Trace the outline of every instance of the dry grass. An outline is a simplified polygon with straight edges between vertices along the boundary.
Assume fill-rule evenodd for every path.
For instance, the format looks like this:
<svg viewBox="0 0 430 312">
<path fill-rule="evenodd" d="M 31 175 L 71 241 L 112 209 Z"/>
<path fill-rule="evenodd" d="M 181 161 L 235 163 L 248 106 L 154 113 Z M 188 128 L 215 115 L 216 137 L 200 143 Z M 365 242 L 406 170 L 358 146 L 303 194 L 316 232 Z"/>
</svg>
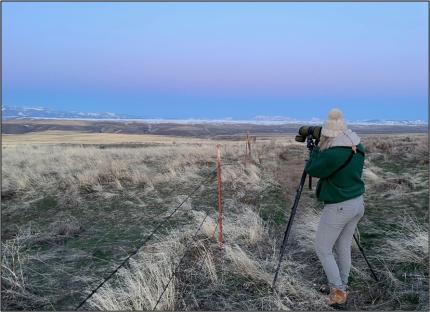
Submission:
<svg viewBox="0 0 430 312">
<path fill-rule="evenodd" d="M 367 137 L 363 139 L 366 149 L 366 151 L 373 154 L 372 159 L 385 159 L 390 158 L 390 160 L 397 160 L 404 159 L 410 162 L 414 162 L 418 164 L 427 164 L 429 155 L 428 136 L 424 134 L 420 135 L 401 135 L 383 136 L 385 135 Z"/>
<path fill-rule="evenodd" d="M 93 147 L 67 147 L 49 146 L 45 147 L 31 146 L 16 146 L 3 149 L 3 164 L 2 168 L 3 182 L 2 192 L 12 194 L 20 193 L 26 196 L 33 196 L 43 188 L 45 192 L 50 190 L 56 193 L 59 187 L 64 193 L 71 193 L 71 196 L 78 196 L 81 191 L 88 192 L 97 192 L 106 189 L 120 190 L 125 186 L 154 185 L 177 179 L 188 180 L 196 177 L 196 168 L 187 166 L 198 161 L 205 162 L 213 146 L 208 145 L 204 147 L 194 146 L 185 146 L 181 149 L 176 150 L 170 146 L 150 147 L 143 149 L 123 148 L 104 150 Z M 149 164 L 157 164 L 150 168 Z"/>
<path fill-rule="evenodd" d="M 29 255 L 24 252 L 26 245 L 30 243 L 34 237 L 30 227 L 29 229 L 19 231 L 15 238 L 2 242 L 1 247 L 2 252 L 1 259 L 1 273 L 2 309 L 8 309 L 12 308 L 19 309 L 30 309 L 35 307 L 44 305 L 47 301 L 42 296 L 35 294 L 35 290 L 32 284 L 28 279 L 25 273 L 26 266 L 31 259 Z"/>
<path fill-rule="evenodd" d="M 398 262 L 406 262 L 410 263 L 421 264 L 428 261 L 429 254 L 428 253 L 428 229 L 426 228 L 415 219 L 410 216 L 406 215 L 403 218 L 401 225 L 405 230 L 401 235 L 394 236 L 386 241 L 387 245 L 381 250 L 385 255 L 387 257 Z"/>
<path fill-rule="evenodd" d="M 101 133 L 88 133 L 64 131 L 46 131 L 42 132 L 32 132 L 24 134 L 2 134 L 2 141 L 4 145 L 18 145 L 35 144 L 39 145 L 44 144 L 100 144 L 101 141 L 105 144 L 126 143 L 131 144 L 142 143 L 163 144 L 167 143 L 172 144 L 173 142 L 178 143 L 190 142 L 191 143 L 201 143 L 203 139 L 198 139 L 178 137 L 157 135 L 131 134 Z"/>
<path fill-rule="evenodd" d="M 245 148 L 244 142 L 135 136 L 64 134 L 46 133 L 41 135 L 5 136 L 7 144 L 3 146 L 2 173 L 2 215 L 6 220 L 5 238 L 2 242 L 2 308 L 35 309 L 52 300 L 52 309 L 73 309 L 89 290 L 126 255 L 198 184 L 202 184 L 201 190 L 184 204 L 183 208 L 114 279 L 94 296 L 87 307 L 99 310 L 149 310 L 153 308 L 180 257 L 186 252 L 186 256 L 157 309 L 172 310 L 329 310 L 317 288 L 326 281 L 313 249 L 313 243 L 321 205 L 314 200 L 313 191 L 304 190 L 278 283 L 278 293 L 273 293 L 270 287 L 277 262 L 279 246 L 306 156 L 306 148 L 289 139 L 257 140 L 253 150 L 253 160 L 247 166 L 243 163 Z M 428 149 L 422 136 L 392 136 L 388 139 L 379 136 L 365 138 L 364 143 L 368 151 L 364 176 L 366 183 L 366 214 L 360 225 L 363 246 L 382 279 L 378 285 L 374 284 L 367 268 L 357 249 L 353 249 L 350 310 L 393 309 L 427 309 L 426 296 L 428 289 L 428 225 L 425 218 L 428 208 L 428 180 L 427 173 Z M 224 229 L 225 251 L 219 251 L 217 240 L 216 183 L 202 182 L 214 167 L 216 142 L 222 144 Z M 141 146 L 121 145 L 102 148 L 92 144 L 101 138 L 107 142 L 140 142 Z M 188 238 L 205 213 L 213 211 L 204 223 L 196 243 Z M 43 142 L 55 143 L 66 140 L 84 145 L 21 144 Z M 19 232 L 15 229 L 17 225 L 28 230 Z M 42 284 L 46 286 L 36 294 L 35 290 Z"/>
<path fill-rule="evenodd" d="M 184 251 L 184 247 L 177 239 L 172 237 L 166 243 L 153 245 L 149 246 L 152 252 L 148 255 L 141 253 L 134 259 L 130 260 L 129 269 L 121 269 L 115 279 L 115 285 L 111 283 L 105 286 L 92 297 L 89 302 L 89 307 L 93 310 L 107 310 L 111 311 L 128 310 L 151 310 L 156 306 L 157 302 L 173 273 L 175 264 L 175 259 Z M 175 310 L 176 294 L 175 279 L 173 278 L 157 306 L 157 310 Z"/>
<path fill-rule="evenodd" d="M 271 275 L 263 269 L 260 263 L 254 260 L 244 251 L 237 245 L 230 246 L 228 244 L 225 248 L 226 255 L 228 259 L 232 262 L 234 271 L 236 273 L 260 282 L 270 285 L 271 281 Z"/>
<path fill-rule="evenodd" d="M 201 262 L 200 267 L 206 272 L 210 279 L 211 283 L 216 284 L 219 282 L 217 270 L 213 253 L 211 249 L 206 247 L 205 244 L 201 243 L 202 242 L 197 242 L 196 246 L 199 251 L 199 255 L 200 261 Z"/>
<path fill-rule="evenodd" d="M 390 292 L 384 294 L 386 303 L 395 302 L 403 309 L 408 310 L 414 307 L 418 310 L 426 310 L 428 307 L 428 264 L 429 260 L 428 249 L 428 229 L 418 222 L 409 216 L 405 216 L 402 224 L 405 228 L 404 232 L 389 233 L 390 238 L 386 239 L 385 244 L 379 248 L 379 254 L 375 257 L 379 262 L 381 267 L 380 276 L 385 285 L 389 286 Z"/>
<path fill-rule="evenodd" d="M 89 302 L 89 307 L 93 309 L 102 310 L 152 310 L 155 308 L 158 310 L 175 310 L 177 299 L 176 275 L 174 273 L 178 265 L 181 258 L 193 249 L 198 251 L 198 257 L 203 267 L 214 283 L 218 283 L 217 273 L 215 268 L 213 256 L 210 250 L 206 248 L 201 239 L 195 240 L 195 231 L 191 226 L 180 232 L 171 233 L 161 242 L 145 246 L 131 261 L 128 269 L 120 269 L 117 277 L 101 289 Z M 205 215 L 198 211 L 192 211 L 196 221 L 194 226 L 201 223 L 204 219 Z"/>
</svg>

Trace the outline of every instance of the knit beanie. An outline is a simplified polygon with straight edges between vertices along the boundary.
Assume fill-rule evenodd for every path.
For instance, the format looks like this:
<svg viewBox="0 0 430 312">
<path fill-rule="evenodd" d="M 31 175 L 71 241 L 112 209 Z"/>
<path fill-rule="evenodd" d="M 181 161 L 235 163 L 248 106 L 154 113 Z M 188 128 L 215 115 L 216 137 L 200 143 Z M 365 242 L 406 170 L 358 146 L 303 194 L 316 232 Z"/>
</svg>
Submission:
<svg viewBox="0 0 430 312">
<path fill-rule="evenodd" d="M 321 135 L 328 137 L 335 137 L 337 136 L 347 129 L 346 125 L 343 119 L 343 115 L 341 111 L 335 108 L 329 111 L 328 117 L 324 123 L 322 129 Z"/>
</svg>

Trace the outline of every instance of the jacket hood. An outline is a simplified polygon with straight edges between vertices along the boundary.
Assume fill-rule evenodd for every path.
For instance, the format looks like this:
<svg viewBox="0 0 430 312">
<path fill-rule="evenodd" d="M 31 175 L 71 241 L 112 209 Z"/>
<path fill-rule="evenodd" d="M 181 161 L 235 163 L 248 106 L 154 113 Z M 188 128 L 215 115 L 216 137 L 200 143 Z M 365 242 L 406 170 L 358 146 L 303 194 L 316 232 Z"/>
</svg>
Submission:
<svg viewBox="0 0 430 312">
<path fill-rule="evenodd" d="M 334 138 L 330 146 L 330 147 L 339 146 L 345 146 L 358 145 L 360 142 L 360 138 L 356 133 L 349 129 L 348 129 L 344 131 L 339 135 Z"/>
</svg>

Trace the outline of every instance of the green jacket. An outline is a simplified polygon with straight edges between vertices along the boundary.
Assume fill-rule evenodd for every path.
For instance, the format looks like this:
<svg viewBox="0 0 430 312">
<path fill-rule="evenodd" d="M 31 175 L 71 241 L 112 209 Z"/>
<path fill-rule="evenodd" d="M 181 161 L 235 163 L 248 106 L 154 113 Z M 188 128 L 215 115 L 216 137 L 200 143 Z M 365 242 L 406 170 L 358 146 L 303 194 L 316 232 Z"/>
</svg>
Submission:
<svg viewBox="0 0 430 312">
<path fill-rule="evenodd" d="M 335 146 L 322 151 L 319 150 L 319 147 L 314 148 L 310 158 L 305 167 L 305 171 L 311 176 L 320 178 L 317 185 L 317 198 L 327 204 L 340 202 L 357 197 L 364 193 L 365 189 L 362 176 L 364 161 L 364 148 L 362 144 L 357 144 L 357 153 L 353 156 L 351 160 L 344 168 L 332 175 L 339 167 L 343 165 L 352 153 L 351 147 L 343 146 Z M 359 153 L 360 150 L 363 154 Z"/>
</svg>

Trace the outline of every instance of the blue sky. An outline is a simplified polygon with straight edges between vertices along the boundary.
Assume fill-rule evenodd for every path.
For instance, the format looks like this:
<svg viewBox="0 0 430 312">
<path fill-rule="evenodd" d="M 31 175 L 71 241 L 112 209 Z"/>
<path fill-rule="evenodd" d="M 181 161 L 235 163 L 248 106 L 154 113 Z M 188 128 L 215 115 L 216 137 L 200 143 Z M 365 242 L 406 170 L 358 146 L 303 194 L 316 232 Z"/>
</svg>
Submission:
<svg viewBox="0 0 430 312">
<path fill-rule="evenodd" d="M 18 106 L 41 106 L 55 109 L 91 112 L 104 111 L 132 114 L 156 118 L 231 118 L 245 119 L 260 115 L 281 115 L 301 119 L 324 118 L 331 107 L 342 108 L 347 119 L 427 119 L 428 85 L 428 4 L 424 3 L 3 3 L 3 86 L 3 105 Z"/>
</svg>

